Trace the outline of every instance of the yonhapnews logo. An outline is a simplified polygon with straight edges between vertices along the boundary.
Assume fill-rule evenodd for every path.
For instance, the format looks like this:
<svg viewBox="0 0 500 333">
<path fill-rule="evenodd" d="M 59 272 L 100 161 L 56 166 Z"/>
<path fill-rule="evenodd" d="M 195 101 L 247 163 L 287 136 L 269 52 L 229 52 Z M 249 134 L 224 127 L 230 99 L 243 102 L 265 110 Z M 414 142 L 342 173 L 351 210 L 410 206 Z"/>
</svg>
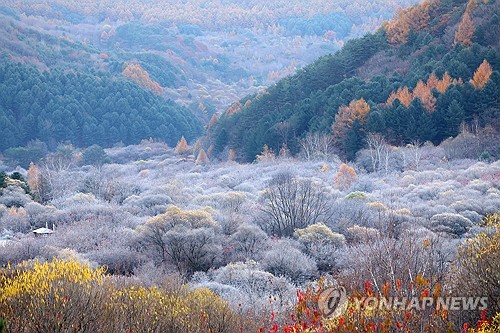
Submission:
<svg viewBox="0 0 500 333">
<path fill-rule="evenodd" d="M 346 291 L 344 287 L 341 286 L 336 288 L 328 288 L 321 292 L 318 298 L 318 305 L 319 309 L 324 317 L 330 317 L 334 318 L 339 317 L 347 310 L 348 302 Z"/>
<path fill-rule="evenodd" d="M 457 311 L 486 310 L 488 307 L 488 297 L 467 297 L 459 296 L 439 297 L 435 298 L 431 297 L 375 297 L 354 297 L 350 298 L 352 306 L 355 310 L 359 310 L 363 309 L 368 310 L 403 310 L 408 311 L 413 310 L 420 311 L 424 311 L 428 309 L 436 310 Z M 318 307 L 323 316 L 333 318 L 339 317 L 348 309 L 349 301 L 344 287 L 326 288 L 321 292 L 318 299 Z"/>
</svg>

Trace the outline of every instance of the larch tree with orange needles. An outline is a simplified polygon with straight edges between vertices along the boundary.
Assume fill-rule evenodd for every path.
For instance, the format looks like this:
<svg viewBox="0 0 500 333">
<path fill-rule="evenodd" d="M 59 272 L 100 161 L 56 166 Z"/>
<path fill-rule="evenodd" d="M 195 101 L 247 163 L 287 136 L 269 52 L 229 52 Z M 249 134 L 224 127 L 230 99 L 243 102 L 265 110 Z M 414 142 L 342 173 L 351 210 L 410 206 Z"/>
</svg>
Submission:
<svg viewBox="0 0 500 333">
<path fill-rule="evenodd" d="M 184 136 L 182 136 L 175 149 L 178 154 L 182 155 L 187 154 L 190 150 L 191 149 L 188 144 Z"/>
<path fill-rule="evenodd" d="M 204 165 L 209 163 L 209 159 L 204 149 L 201 149 L 196 160 L 196 164 L 199 165 Z"/>
<path fill-rule="evenodd" d="M 339 136 L 343 138 L 356 120 L 360 121 L 361 124 L 364 124 L 370 110 L 370 107 L 366 101 L 363 98 L 359 100 L 352 100 L 348 106 L 344 105 L 340 107 L 338 112 L 335 118 L 335 122 L 332 127 L 332 131 L 335 137 L 339 138 Z"/>
<path fill-rule="evenodd" d="M 27 173 L 27 177 L 28 185 L 35 198 L 35 200 L 39 201 L 40 199 L 40 192 L 42 185 L 42 180 L 41 173 L 36 165 L 32 162 L 31 162 Z"/>
<path fill-rule="evenodd" d="M 488 82 L 492 73 L 492 68 L 491 66 L 486 59 L 485 59 L 478 68 L 475 72 L 473 77 L 470 82 L 477 89 L 482 89 Z"/>
<path fill-rule="evenodd" d="M 210 129 L 219 121 L 219 117 L 215 114 L 213 114 L 208 124 L 208 129 Z"/>
<path fill-rule="evenodd" d="M 474 36 L 475 28 L 472 20 L 467 10 L 463 15 L 457 31 L 455 35 L 454 45 L 459 43 L 467 47 L 472 45 L 472 39 Z"/>
<path fill-rule="evenodd" d="M 392 105 L 396 99 L 400 101 L 400 103 L 406 107 L 408 107 L 411 103 L 413 101 L 413 97 L 408 88 L 407 86 L 398 88 L 397 92 L 392 92 L 388 99 L 386 103 L 388 105 Z"/>
<path fill-rule="evenodd" d="M 122 73 L 124 76 L 132 80 L 141 86 L 145 88 L 158 95 L 161 95 L 163 92 L 163 88 L 157 82 L 153 81 L 146 70 L 142 68 L 141 64 L 128 64 L 124 69 Z"/>
<path fill-rule="evenodd" d="M 413 99 L 415 98 L 419 98 L 422 103 L 422 104 L 426 110 L 430 112 L 434 111 L 435 107 L 436 99 L 433 95 L 430 87 L 421 80 L 419 80 L 416 86 L 413 91 Z"/>
<path fill-rule="evenodd" d="M 234 161 L 235 157 L 235 153 L 234 149 L 231 148 L 228 153 L 228 157 L 227 160 L 230 161 Z"/>
</svg>

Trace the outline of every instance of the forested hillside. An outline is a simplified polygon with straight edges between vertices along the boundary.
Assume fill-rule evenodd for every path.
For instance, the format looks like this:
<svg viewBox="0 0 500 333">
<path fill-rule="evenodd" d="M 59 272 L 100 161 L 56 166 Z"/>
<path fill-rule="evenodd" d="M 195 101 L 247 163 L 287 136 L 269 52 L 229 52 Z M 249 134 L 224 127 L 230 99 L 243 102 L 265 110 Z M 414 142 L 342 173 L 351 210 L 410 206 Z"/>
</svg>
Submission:
<svg viewBox="0 0 500 333">
<path fill-rule="evenodd" d="M 31 65 L 13 64 L 4 60 L 0 65 L 0 151 L 13 147 L 26 145 L 33 140 L 40 140 L 53 147 L 60 143 L 69 142 L 82 147 L 98 144 L 104 146 L 110 146 L 119 142 L 126 144 L 138 143 L 142 139 L 152 137 L 161 139 L 174 146 L 183 134 L 191 140 L 201 134 L 201 123 L 190 111 L 170 101 L 165 100 L 131 82 L 121 79 L 113 78 L 105 74 L 95 75 L 78 73 L 71 71 L 55 70 L 41 73 Z"/>
<path fill-rule="evenodd" d="M 323 57 L 293 75 L 282 80 L 262 93 L 247 97 L 235 103 L 211 126 L 205 141 L 206 146 L 212 146 L 215 153 L 226 154 L 228 149 L 233 149 L 242 160 L 253 161 L 264 145 L 277 152 L 285 145 L 293 154 L 300 150 L 300 140 L 312 132 L 331 133 L 337 151 L 344 157 L 352 159 L 358 150 L 364 146 L 366 134 L 370 132 L 381 133 L 390 143 L 400 145 L 416 140 L 437 143 L 457 134 L 462 124 L 499 129 L 499 90 L 500 81 L 499 64 L 499 6 L 497 1 L 431 0 L 398 13 L 397 18 L 385 23 L 377 32 L 349 42 L 337 53 Z"/>
</svg>

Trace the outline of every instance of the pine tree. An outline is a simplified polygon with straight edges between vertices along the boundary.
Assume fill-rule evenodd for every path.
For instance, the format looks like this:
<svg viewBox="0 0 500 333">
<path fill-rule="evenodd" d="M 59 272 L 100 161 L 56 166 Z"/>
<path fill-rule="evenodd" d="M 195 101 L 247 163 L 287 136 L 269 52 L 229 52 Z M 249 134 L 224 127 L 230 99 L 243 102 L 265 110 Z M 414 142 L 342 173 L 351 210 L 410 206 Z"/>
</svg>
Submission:
<svg viewBox="0 0 500 333">
<path fill-rule="evenodd" d="M 464 112 L 463 108 L 457 100 L 453 100 L 448 107 L 445 114 L 444 125 L 445 123 L 444 133 L 446 137 L 450 137 L 458 135 L 460 125 L 464 118 Z"/>
</svg>

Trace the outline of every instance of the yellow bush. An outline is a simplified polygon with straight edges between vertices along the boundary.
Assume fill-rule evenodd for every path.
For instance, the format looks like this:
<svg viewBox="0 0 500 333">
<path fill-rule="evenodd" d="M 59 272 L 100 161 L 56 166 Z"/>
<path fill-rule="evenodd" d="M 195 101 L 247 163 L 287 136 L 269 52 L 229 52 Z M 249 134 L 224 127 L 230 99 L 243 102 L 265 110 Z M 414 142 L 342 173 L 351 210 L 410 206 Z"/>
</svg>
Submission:
<svg viewBox="0 0 500 333">
<path fill-rule="evenodd" d="M 197 333 L 216 333 L 246 331 L 256 331 L 258 325 L 251 317 L 235 313 L 227 303 L 210 290 L 206 289 L 191 290 L 186 286 L 168 286 L 166 290 L 159 287 L 143 287 L 136 280 L 106 276 L 104 268 L 93 268 L 84 263 L 54 259 L 50 262 L 36 262 L 20 264 L 15 270 L 7 269 L 0 271 L 0 318 L 5 318 L 7 322 L 6 332 L 59 332 L 100 333 L 130 332 Z"/>
<path fill-rule="evenodd" d="M 43 262 L 23 263 L 14 271 L 0 276 L 0 317 L 7 318 L 7 331 L 20 332 L 61 332 L 77 326 L 88 326 L 90 330 L 82 330 L 82 332 L 92 332 L 90 328 L 97 319 L 102 302 L 101 298 L 96 287 L 102 283 L 104 275 L 105 268 L 93 269 L 87 264 L 76 262 L 55 259 L 51 262 Z"/>
</svg>

